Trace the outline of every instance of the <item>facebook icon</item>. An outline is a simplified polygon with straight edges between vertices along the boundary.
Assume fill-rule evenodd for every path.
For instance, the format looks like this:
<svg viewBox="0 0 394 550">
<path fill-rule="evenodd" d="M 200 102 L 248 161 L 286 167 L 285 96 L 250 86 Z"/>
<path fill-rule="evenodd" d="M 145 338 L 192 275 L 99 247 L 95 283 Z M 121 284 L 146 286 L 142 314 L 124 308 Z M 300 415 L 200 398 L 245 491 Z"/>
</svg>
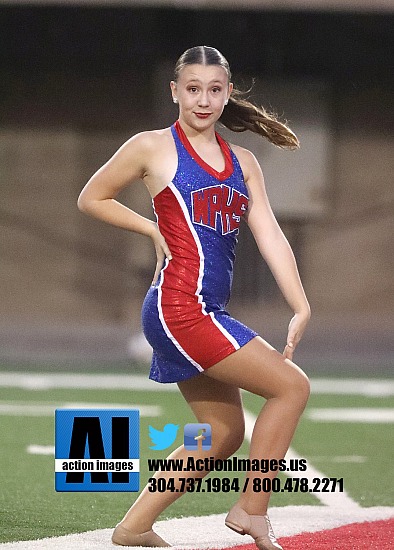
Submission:
<svg viewBox="0 0 394 550">
<path fill-rule="evenodd" d="M 187 450 L 196 451 L 200 449 L 205 450 L 210 450 L 212 446 L 211 428 L 210 424 L 204 423 L 189 423 L 184 426 L 184 448 Z"/>
</svg>

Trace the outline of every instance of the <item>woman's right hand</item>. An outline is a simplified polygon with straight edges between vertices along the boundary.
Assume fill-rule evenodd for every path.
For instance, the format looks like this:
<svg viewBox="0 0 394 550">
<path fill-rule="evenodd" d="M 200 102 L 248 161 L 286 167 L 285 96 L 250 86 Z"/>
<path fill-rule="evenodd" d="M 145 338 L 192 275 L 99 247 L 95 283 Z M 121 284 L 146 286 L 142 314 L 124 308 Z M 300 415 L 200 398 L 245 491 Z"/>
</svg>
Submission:
<svg viewBox="0 0 394 550">
<path fill-rule="evenodd" d="M 153 241 L 155 248 L 157 260 L 156 267 L 153 279 L 152 284 L 155 284 L 157 280 L 165 259 L 171 260 L 172 256 L 169 248 L 164 238 L 160 232 L 156 223 L 155 227 L 151 237 Z"/>
</svg>

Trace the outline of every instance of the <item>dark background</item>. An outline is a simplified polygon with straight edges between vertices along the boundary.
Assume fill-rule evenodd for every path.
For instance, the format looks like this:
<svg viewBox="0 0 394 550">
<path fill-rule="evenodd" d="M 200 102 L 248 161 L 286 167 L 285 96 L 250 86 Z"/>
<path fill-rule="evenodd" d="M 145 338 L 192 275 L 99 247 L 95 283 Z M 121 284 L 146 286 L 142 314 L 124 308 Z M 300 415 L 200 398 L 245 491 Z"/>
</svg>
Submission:
<svg viewBox="0 0 394 550">
<path fill-rule="evenodd" d="M 229 60 L 234 74 L 249 74 L 272 78 L 318 78 L 330 83 L 334 94 L 352 90 L 375 88 L 390 90 L 393 84 L 394 18 L 393 14 L 376 14 L 249 11 L 215 11 L 149 8 L 55 7 L 2 6 L 0 10 L 0 71 L 2 75 L 0 86 L 2 100 L 7 102 L 12 94 L 27 95 L 32 99 L 37 92 L 47 94 L 48 106 L 59 111 L 67 109 L 67 124 L 90 126 L 106 123 L 105 117 L 94 117 L 91 106 L 85 114 L 71 97 L 56 101 L 49 83 L 45 84 L 46 76 L 55 72 L 65 88 L 79 76 L 85 78 L 116 79 L 133 99 L 132 110 L 139 106 L 137 95 L 145 100 L 147 96 L 133 93 L 135 85 L 150 93 L 150 76 L 153 69 L 160 61 L 168 59 L 174 62 L 184 50 L 193 45 L 205 44 L 217 47 Z M 8 112 L 2 109 L 3 123 L 17 124 L 22 116 L 29 117 L 29 113 Z M 113 121 L 118 128 L 127 123 L 127 117 L 122 116 Z M 58 122 L 48 113 L 45 118 L 48 124 Z"/>
</svg>

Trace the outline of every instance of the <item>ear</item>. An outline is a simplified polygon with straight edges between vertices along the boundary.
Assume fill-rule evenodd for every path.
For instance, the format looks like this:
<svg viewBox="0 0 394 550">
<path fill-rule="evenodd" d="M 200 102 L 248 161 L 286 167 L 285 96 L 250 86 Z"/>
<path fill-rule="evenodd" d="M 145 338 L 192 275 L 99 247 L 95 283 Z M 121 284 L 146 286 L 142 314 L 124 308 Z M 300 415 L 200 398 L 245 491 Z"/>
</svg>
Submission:
<svg viewBox="0 0 394 550">
<path fill-rule="evenodd" d="M 228 93 L 227 100 L 228 100 L 233 90 L 233 83 L 231 82 L 230 81 L 228 89 Z"/>
<path fill-rule="evenodd" d="M 174 103 L 175 102 L 176 96 L 176 83 L 175 81 L 171 81 L 170 83 L 170 87 L 173 99 Z"/>
</svg>

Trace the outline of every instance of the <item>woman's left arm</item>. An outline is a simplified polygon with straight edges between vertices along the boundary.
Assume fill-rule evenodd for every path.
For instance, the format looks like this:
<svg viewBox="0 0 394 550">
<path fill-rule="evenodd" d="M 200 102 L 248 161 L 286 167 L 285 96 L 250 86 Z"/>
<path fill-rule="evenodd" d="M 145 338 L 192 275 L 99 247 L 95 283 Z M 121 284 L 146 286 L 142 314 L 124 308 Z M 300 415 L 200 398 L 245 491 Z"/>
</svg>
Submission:
<svg viewBox="0 0 394 550">
<path fill-rule="evenodd" d="M 266 193 L 263 174 L 259 164 L 253 154 L 246 150 L 242 150 L 241 163 L 244 172 L 245 182 L 249 191 L 249 205 L 245 218 L 257 244 L 259 250 L 269 267 L 282 293 L 294 314 L 290 322 L 288 331 L 287 342 L 284 353 L 287 358 L 292 359 L 294 351 L 303 334 L 310 317 L 310 307 L 301 282 L 294 254 L 273 213 Z"/>
</svg>

